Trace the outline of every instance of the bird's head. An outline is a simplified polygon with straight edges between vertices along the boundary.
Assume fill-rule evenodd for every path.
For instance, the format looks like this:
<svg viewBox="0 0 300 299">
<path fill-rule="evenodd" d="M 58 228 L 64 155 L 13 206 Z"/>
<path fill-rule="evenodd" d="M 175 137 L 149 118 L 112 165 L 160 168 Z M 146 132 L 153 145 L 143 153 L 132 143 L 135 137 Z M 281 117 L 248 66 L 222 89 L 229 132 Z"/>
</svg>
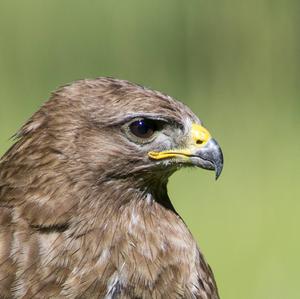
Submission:
<svg viewBox="0 0 300 299">
<path fill-rule="evenodd" d="M 72 172 L 84 175 L 88 172 L 97 181 L 116 179 L 133 178 L 132 182 L 162 180 L 167 179 L 175 170 L 187 166 L 194 166 L 215 171 L 217 179 L 221 173 L 223 165 L 223 155 L 219 146 L 202 123 L 188 107 L 166 95 L 125 81 L 108 78 L 101 78 L 94 80 L 83 80 L 64 87 L 54 93 L 52 97 L 22 130 L 28 133 L 32 127 L 36 132 L 41 128 L 47 137 L 45 143 L 55 149 L 57 153 L 61 153 L 61 160 L 68 160 L 68 164 L 72 166 Z"/>
<path fill-rule="evenodd" d="M 187 166 L 194 166 L 216 171 L 216 178 L 220 175 L 223 165 L 223 157 L 220 147 L 200 121 L 188 107 L 166 95 L 125 81 L 108 78 L 99 78 L 95 80 L 82 80 L 63 87 L 53 93 L 49 101 L 44 104 L 21 129 L 18 134 L 18 141 L 1 160 L 2 166 L 1 178 L 5 187 L 5 181 L 14 190 L 27 202 L 23 210 L 32 225 L 53 225 L 59 223 L 68 223 L 80 216 L 87 220 L 91 210 L 105 209 L 109 206 L 116 208 L 133 199 L 144 198 L 149 196 L 166 207 L 173 209 L 167 194 L 167 178 L 177 169 Z M 13 175 L 14 181 L 10 181 L 11 176 L 10 169 L 14 169 Z M 86 214 L 82 211 L 87 209 Z"/>
</svg>

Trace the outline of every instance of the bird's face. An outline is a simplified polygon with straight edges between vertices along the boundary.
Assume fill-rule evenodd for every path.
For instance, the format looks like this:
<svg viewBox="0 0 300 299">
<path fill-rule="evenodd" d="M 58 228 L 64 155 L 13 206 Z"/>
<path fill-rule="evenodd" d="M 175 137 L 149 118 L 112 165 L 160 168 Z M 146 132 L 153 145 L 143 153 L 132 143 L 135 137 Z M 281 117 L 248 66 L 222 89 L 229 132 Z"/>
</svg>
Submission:
<svg viewBox="0 0 300 299">
<path fill-rule="evenodd" d="M 133 117 L 122 126 L 122 131 L 129 143 L 138 148 L 135 152 L 144 155 L 144 160 L 148 160 L 147 164 L 149 168 L 157 169 L 174 170 L 180 167 L 187 166 L 196 166 L 204 169 L 215 170 L 216 178 L 220 176 L 223 166 L 223 157 L 221 149 L 217 142 L 212 137 L 206 128 L 202 126 L 199 121 L 195 122 L 187 116 L 183 122 L 177 122 L 170 120 L 165 115 L 155 115 L 149 116 L 142 115 Z"/>
<path fill-rule="evenodd" d="M 180 167 L 195 166 L 210 170 L 215 170 L 216 178 L 220 176 L 223 166 L 223 157 L 222 152 L 218 144 L 201 122 L 188 107 L 166 95 L 134 85 L 129 85 L 123 81 L 119 81 L 109 88 L 109 92 L 100 92 L 106 96 L 100 98 L 100 102 L 96 103 L 94 112 L 87 118 L 94 119 L 100 124 L 101 131 L 97 142 L 86 141 L 82 143 L 96 145 L 106 156 L 102 155 L 102 166 L 107 163 L 111 166 L 105 171 L 110 176 L 118 174 L 123 177 L 144 173 L 156 176 L 161 173 L 166 178 Z M 95 132 L 94 137 L 99 133 Z"/>
</svg>

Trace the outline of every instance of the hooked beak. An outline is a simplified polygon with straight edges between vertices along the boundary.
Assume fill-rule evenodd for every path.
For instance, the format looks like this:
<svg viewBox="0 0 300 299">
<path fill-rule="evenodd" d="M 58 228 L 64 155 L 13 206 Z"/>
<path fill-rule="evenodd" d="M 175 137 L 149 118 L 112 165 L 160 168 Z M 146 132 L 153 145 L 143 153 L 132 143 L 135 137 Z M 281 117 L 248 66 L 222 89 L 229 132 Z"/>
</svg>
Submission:
<svg viewBox="0 0 300 299">
<path fill-rule="evenodd" d="M 187 147 L 183 149 L 177 149 L 158 152 L 149 151 L 148 156 L 152 159 L 156 160 L 171 159 L 175 159 L 181 162 L 184 162 L 188 164 L 203 168 L 203 169 L 214 170 L 216 175 L 216 180 L 220 175 L 223 168 L 223 156 L 222 151 L 216 140 L 212 138 L 209 132 L 202 126 L 198 124 L 193 124 L 189 138 L 187 143 Z"/>
</svg>

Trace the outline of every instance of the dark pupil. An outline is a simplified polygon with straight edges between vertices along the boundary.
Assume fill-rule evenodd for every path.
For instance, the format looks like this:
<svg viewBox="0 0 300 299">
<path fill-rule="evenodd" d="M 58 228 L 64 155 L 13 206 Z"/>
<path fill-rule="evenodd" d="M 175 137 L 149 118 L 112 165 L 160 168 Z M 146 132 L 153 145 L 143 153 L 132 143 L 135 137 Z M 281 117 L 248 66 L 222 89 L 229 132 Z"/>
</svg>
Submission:
<svg viewBox="0 0 300 299">
<path fill-rule="evenodd" d="M 134 122 L 130 125 L 130 129 L 133 134 L 138 137 L 143 138 L 148 138 L 152 136 L 155 130 L 155 125 L 153 121 L 149 120 L 139 120 Z"/>
</svg>

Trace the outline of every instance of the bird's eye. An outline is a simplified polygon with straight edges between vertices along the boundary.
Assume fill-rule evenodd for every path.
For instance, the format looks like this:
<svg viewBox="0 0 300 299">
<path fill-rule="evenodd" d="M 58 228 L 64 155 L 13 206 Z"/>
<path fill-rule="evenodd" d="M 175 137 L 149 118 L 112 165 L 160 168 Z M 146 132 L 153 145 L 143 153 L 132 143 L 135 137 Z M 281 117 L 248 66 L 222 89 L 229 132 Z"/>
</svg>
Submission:
<svg viewBox="0 0 300 299">
<path fill-rule="evenodd" d="M 145 139 L 150 138 L 154 133 L 157 129 L 157 125 L 156 125 L 155 121 L 148 119 L 142 119 L 132 122 L 129 126 L 130 132 L 137 137 Z"/>
</svg>

